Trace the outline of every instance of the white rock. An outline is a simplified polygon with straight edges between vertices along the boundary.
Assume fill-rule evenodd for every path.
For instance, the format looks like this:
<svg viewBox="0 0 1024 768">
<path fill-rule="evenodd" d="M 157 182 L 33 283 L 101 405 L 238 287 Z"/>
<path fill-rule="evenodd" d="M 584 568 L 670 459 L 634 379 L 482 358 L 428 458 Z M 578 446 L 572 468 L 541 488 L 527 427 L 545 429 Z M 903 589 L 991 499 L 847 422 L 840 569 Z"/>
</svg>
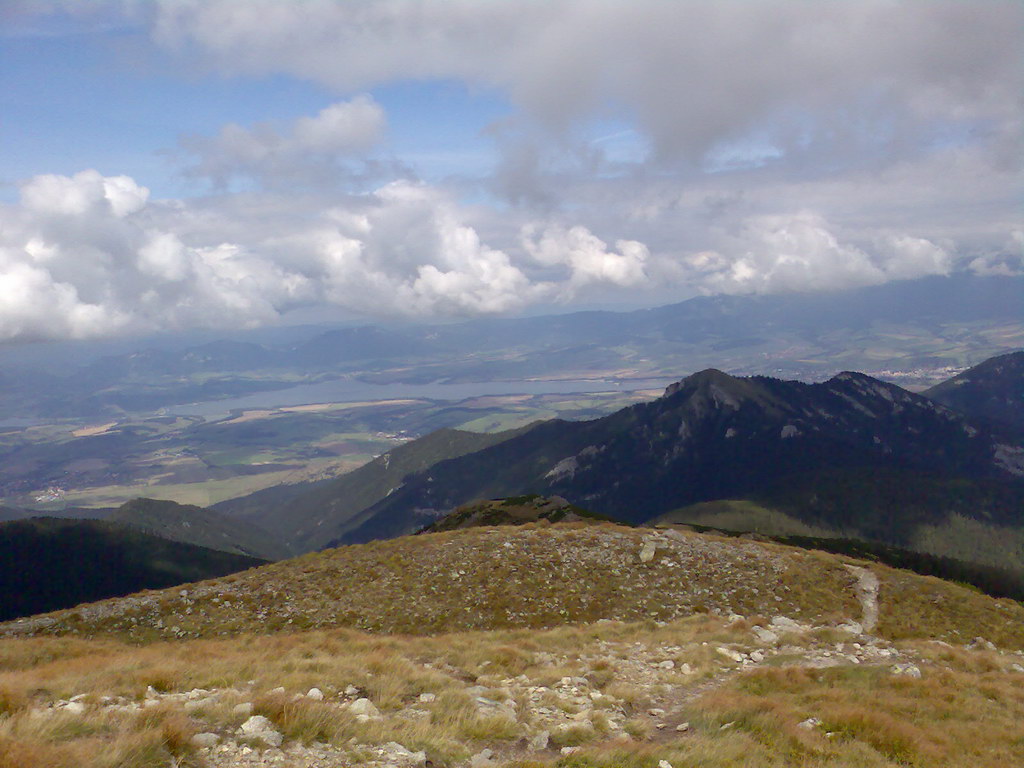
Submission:
<svg viewBox="0 0 1024 768">
<path fill-rule="evenodd" d="M 763 652 L 756 649 L 750 653 L 749 656 L 752 661 L 759 663 L 763 661 L 765 657 Z"/>
<path fill-rule="evenodd" d="M 788 631 L 801 631 L 805 629 L 805 627 L 797 622 L 787 617 L 779 615 L 774 617 L 771 621 L 772 626 L 779 630 Z"/>
<path fill-rule="evenodd" d="M 674 661 L 670 660 L 661 661 L 657 666 L 662 669 L 670 670 L 674 669 L 675 665 Z"/>
<path fill-rule="evenodd" d="M 798 728 L 799 727 L 806 730 L 810 730 L 820 725 L 822 721 L 818 718 L 814 717 L 810 717 L 803 721 L 798 724 Z"/>
<path fill-rule="evenodd" d="M 276 747 L 281 745 L 283 741 L 283 736 L 273 728 L 273 724 L 265 716 L 255 715 L 246 720 L 239 729 L 239 732 L 244 735 L 260 739 L 270 746 Z"/>
<path fill-rule="evenodd" d="M 893 675 L 902 675 L 916 679 L 920 679 L 922 675 L 921 670 L 915 664 L 896 664 L 891 669 Z"/>
<path fill-rule="evenodd" d="M 734 650 L 723 647 L 718 647 L 715 649 L 718 654 L 735 662 L 742 663 L 745 658 L 743 654 Z"/>
<path fill-rule="evenodd" d="M 372 702 L 364 697 L 356 700 L 349 706 L 349 710 L 352 714 L 357 716 L 362 715 L 372 718 L 380 717 L 380 712 Z"/>
<path fill-rule="evenodd" d="M 80 702 L 70 702 L 62 707 L 62 711 L 75 715 L 79 715 L 84 713 L 86 708 L 84 704 Z"/>
<path fill-rule="evenodd" d="M 565 755 L 570 755 L 575 753 L 579 751 L 579 747 L 575 746 L 568 746 L 560 748 L 560 754 Z"/>
<path fill-rule="evenodd" d="M 436 699 L 436 695 L 433 693 L 421 693 L 418 698 L 420 703 L 433 703 Z"/>
<path fill-rule="evenodd" d="M 668 761 L 664 760 L 660 760 L 658 764 L 658 768 L 673 768 L 672 764 Z"/>
<path fill-rule="evenodd" d="M 287 692 L 284 687 L 277 687 L 269 691 L 269 695 L 275 696 L 278 695 L 283 695 Z"/>
<path fill-rule="evenodd" d="M 640 562 L 646 563 L 652 561 L 656 552 L 656 544 L 652 541 L 648 540 L 643 542 L 639 555 Z"/>
<path fill-rule="evenodd" d="M 324 694 L 319 688 L 313 687 L 306 694 L 306 698 L 316 701 L 322 701 L 324 698 Z"/>
<path fill-rule="evenodd" d="M 243 702 L 234 706 L 232 710 L 232 715 L 238 717 L 248 717 L 252 714 L 253 706 L 251 702 Z"/>
<path fill-rule="evenodd" d="M 685 732 L 689 730 L 690 726 L 689 722 L 684 722 L 677 725 L 675 729 L 678 732 Z"/>
<path fill-rule="evenodd" d="M 359 689 L 353 685 L 349 685 L 345 688 L 344 693 L 345 695 L 350 697 L 355 696 L 359 693 Z"/>
</svg>

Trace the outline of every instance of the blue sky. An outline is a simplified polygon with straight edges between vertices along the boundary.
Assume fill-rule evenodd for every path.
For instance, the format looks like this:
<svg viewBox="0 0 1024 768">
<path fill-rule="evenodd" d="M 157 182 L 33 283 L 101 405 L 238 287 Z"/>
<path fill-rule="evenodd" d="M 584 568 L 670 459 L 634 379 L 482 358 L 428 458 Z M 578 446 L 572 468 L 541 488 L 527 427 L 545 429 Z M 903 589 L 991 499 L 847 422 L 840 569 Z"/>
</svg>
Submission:
<svg viewBox="0 0 1024 768">
<path fill-rule="evenodd" d="M 287 0 L 13 0 L 0 11 L 0 340 L 104 336 L 172 328 L 252 327 L 320 308 L 368 318 L 442 318 L 601 306 L 645 306 L 701 294 L 832 290 L 936 274 L 1017 274 L 1022 270 L 1019 200 L 1022 73 L 1018 61 L 1022 6 L 998 0 L 804 3 L 793 0 L 596 3 L 591 1 Z"/>
<path fill-rule="evenodd" d="M 169 154 L 176 151 L 181 136 L 215 134 L 225 123 L 285 122 L 314 113 L 337 100 L 340 95 L 317 83 L 286 74 L 253 76 L 213 74 L 146 43 L 145 30 L 135 26 L 114 29 L 81 27 L 62 19 L 43 19 L 34 34 L 7 34 L 0 49 L 0 70 L 5 74 L 0 96 L 0 143 L 4 148 L 1 188 L 5 200 L 17 199 L 17 182 L 42 172 L 70 175 L 89 167 L 107 174 L 127 174 L 145 183 L 157 197 L 177 197 L 203 194 L 205 186 L 182 178 Z M 507 101 L 494 89 L 469 88 L 455 80 L 419 82 L 408 80 L 369 90 L 389 115 L 385 149 L 410 164 L 425 181 L 439 181 L 451 175 L 482 176 L 494 165 L 493 143 L 483 131 L 512 111 Z"/>
</svg>

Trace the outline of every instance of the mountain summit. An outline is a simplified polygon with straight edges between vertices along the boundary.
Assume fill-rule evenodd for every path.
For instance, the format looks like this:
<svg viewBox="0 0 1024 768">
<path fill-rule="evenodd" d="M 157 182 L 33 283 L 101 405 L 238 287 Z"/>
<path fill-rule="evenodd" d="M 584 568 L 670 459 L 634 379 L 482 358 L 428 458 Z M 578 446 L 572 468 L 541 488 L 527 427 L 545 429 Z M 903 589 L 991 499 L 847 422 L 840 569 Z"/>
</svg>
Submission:
<svg viewBox="0 0 1024 768">
<path fill-rule="evenodd" d="M 1016 481 L 1024 472 L 1024 450 L 939 403 L 860 373 L 845 372 L 817 385 L 762 377 L 738 378 L 710 368 L 674 383 L 656 401 L 634 405 L 603 418 L 584 422 L 549 421 L 483 450 L 442 462 L 406 477 L 404 483 L 364 513 L 365 522 L 336 543 L 362 541 L 406 533 L 470 500 L 532 493 L 561 496 L 594 511 L 632 522 L 642 522 L 660 513 L 700 501 L 746 496 L 787 480 L 798 484 L 832 471 L 927 473 L 997 482 Z"/>
</svg>

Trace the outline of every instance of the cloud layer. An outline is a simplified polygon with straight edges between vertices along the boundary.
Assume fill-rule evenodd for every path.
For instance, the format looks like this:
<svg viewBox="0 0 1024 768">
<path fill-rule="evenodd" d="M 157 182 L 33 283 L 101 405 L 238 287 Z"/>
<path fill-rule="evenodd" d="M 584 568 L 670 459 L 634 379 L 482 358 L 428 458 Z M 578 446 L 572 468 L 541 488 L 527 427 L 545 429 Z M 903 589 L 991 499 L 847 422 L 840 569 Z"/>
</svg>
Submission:
<svg viewBox="0 0 1024 768">
<path fill-rule="evenodd" d="M 39 176 L 23 186 L 21 204 L 0 211 L 0 339 L 79 337 L 191 327 L 244 327 L 270 322 L 292 307 L 325 303 L 373 316 L 451 316 L 509 312 L 538 301 L 567 301 L 595 286 L 640 288 L 669 283 L 704 292 L 757 292 L 837 288 L 929 274 L 945 274 L 951 269 L 951 257 L 933 242 L 911 236 L 889 237 L 872 251 L 838 240 L 821 217 L 813 213 L 749 218 L 738 234 L 723 239 L 721 251 L 653 253 L 640 241 L 621 239 L 610 246 L 584 226 L 539 221 L 524 224 L 510 248 L 487 244 L 461 208 L 439 189 L 400 180 L 310 215 L 304 201 L 262 197 L 211 202 L 149 202 L 147 190 L 126 177 L 105 177 L 94 170 L 72 176 Z"/>
<path fill-rule="evenodd" d="M 75 338 L 174 328 L 267 324 L 292 308 L 325 303 L 374 317 L 436 317 L 515 312 L 531 304 L 596 300 L 614 293 L 639 303 L 707 294 L 828 290 L 965 270 L 992 276 L 1022 272 L 1019 186 L 1024 84 L 1016 36 L 1024 17 L 1024 5 L 993 0 L 972 3 L 917 0 L 605 3 L 582 0 L 355 1 L 99 0 L 86 6 L 68 2 L 13 4 L 6 14 L 27 30 L 47 6 L 97 28 L 118 19 L 144 25 L 154 44 L 219 76 L 293 75 L 334 91 L 321 109 L 275 122 L 231 123 L 165 148 L 197 196 L 154 201 L 140 179 L 90 170 L 71 175 L 38 175 L 23 182 L 18 203 L 0 207 L 0 339 Z M 389 148 L 389 116 L 372 91 L 378 86 L 431 80 L 454 81 L 502 95 L 513 111 L 501 122 L 479 128 L 493 143 L 493 166 L 477 177 L 454 175 L 439 186 L 416 181 L 415 167 Z"/>
</svg>

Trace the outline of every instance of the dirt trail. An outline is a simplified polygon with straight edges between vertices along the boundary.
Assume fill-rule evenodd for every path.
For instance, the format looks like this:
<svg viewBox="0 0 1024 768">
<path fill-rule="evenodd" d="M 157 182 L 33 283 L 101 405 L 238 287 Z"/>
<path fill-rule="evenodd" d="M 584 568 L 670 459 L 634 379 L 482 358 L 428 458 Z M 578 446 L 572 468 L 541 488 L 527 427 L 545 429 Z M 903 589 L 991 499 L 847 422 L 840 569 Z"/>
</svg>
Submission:
<svg viewBox="0 0 1024 768">
<path fill-rule="evenodd" d="M 878 615 L 878 604 L 879 578 L 870 570 L 862 567 L 846 565 L 847 570 L 857 577 L 856 591 L 858 599 L 862 606 L 863 615 L 860 623 L 865 633 L 871 633 L 877 625 Z"/>
</svg>

